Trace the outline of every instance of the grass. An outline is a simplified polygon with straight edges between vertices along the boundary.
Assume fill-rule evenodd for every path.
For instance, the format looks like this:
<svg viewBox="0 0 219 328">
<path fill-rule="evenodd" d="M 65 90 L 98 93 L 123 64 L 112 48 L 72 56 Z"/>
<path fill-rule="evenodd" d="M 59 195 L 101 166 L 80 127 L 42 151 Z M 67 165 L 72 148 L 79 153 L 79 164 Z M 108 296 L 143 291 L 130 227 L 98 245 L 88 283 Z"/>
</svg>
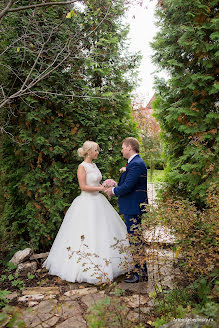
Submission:
<svg viewBox="0 0 219 328">
<path fill-rule="evenodd" d="M 152 180 L 151 177 L 151 171 L 149 168 L 147 171 L 148 182 L 151 183 L 164 182 L 164 170 L 153 170 L 152 175 Z"/>
</svg>

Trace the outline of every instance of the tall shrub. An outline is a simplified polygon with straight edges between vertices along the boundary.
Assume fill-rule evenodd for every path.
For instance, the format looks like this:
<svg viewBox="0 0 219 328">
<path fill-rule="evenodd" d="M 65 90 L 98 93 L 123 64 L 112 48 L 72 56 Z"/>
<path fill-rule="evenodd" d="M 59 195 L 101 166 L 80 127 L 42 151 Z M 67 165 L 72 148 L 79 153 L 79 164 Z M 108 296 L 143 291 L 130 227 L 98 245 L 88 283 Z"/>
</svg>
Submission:
<svg viewBox="0 0 219 328">
<path fill-rule="evenodd" d="M 154 51 L 153 59 L 160 69 L 166 70 L 170 76 L 168 82 L 157 78 L 156 85 L 156 116 L 160 123 L 165 141 L 165 149 L 168 160 L 167 180 L 171 189 L 195 201 L 200 205 L 205 204 L 206 191 L 209 186 L 217 177 L 218 163 L 218 129 L 217 125 L 218 113 L 218 106 L 217 97 L 218 85 L 216 80 L 218 71 L 216 65 L 218 57 L 218 51 L 216 25 L 216 18 L 218 6 L 216 0 L 193 0 L 167 0 L 161 1 L 156 13 L 160 29 L 152 44 Z"/>
<path fill-rule="evenodd" d="M 33 23 L 28 25 L 33 14 L 31 10 L 5 18 L 4 23 L 9 25 L 8 34 L 4 41 L 18 39 L 23 29 L 28 29 L 28 39 L 19 48 L 17 43 L 4 55 L 3 60 L 15 70 L 20 67 L 19 78 L 15 78 L 12 71 L 7 71 L 8 86 L 19 89 L 27 70 L 32 67 L 37 55 L 36 48 L 53 30 L 53 36 L 45 48 L 43 55 L 34 68 L 34 74 L 53 61 L 57 49 L 67 43 L 67 50 L 64 49 L 60 56 L 67 55 L 67 59 L 56 69 L 34 87 L 29 94 L 10 103 L 13 113 L 7 125 L 8 136 L 4 135 L 1 140 L 1 182 L 3 190 L 2 231 L 15 248 L 28 244 L 37 249 L 46 250 L 51 244 L 63 218 L 65 211 L 79 191 L 76 175 L 77 167 L 81 160 L 77 156 L 77 150 L 85 140 L 93 140 L 98 142 L 103 151 L 98 162 L 99 166 L 106 176 L 118 177 L 118 168 L 121 164 L 120 147 L 121 140 L 128 135 L 137 133 L 131 119 L 129 92 L 132 86 L 124 75 L 135 66 L 135 58 L 125 58 L 122 54 L 122 41 L 127 33 L 120 23 L 120 18 L 123 13 L 122 2 L 118 0 L 112 1 L 94 1 L 87 2 L 87 6 L 81 11 L 71 10 L 66 19 L 67 12 L 62 7 L 35 11 Z M 6 116 L 9 108 L 5 108 Z M 3 114 L 2 119 L 6 118 Z"/>
</svg>

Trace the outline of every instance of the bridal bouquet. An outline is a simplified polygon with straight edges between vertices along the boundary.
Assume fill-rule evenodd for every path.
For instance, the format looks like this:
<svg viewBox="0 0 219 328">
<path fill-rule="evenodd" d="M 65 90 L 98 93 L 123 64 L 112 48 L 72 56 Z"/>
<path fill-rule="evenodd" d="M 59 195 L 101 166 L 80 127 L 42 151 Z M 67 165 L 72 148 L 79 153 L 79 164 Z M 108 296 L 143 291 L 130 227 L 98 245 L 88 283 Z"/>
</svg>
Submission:
<svg viewBox="0 0 219 328">
<path fill-rule="evenodd" d="M 107 179 L 103 182 L 102 186 L 103 184 L 103 187 L 116 187 L 117 185 L 117 183 L 112 179 Z"/>
</svg>

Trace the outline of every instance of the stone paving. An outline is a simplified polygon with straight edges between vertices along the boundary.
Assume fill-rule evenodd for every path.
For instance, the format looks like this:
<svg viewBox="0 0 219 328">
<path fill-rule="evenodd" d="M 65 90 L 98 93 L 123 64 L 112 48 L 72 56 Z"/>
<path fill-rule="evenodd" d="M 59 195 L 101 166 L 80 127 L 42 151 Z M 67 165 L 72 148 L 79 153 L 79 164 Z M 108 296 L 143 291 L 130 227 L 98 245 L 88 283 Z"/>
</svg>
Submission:
<svg viewBox="0 0 219 328">
<path fill-rule="evenodd" d="M 109 287 L 102 290 L 98 287 L 86 284 L 78 284 L 70 283 L 66 286 L 36 287 L 30 287 L 23 290 L 20 296 L 15 293 L 9 296 L 12 302 L 16 301 L 23 320 L 28 328 L 47 328 L 51 327 L 66 328 L 83 328 L 87 327 L 86 316 L 90 307 L 103 299 L 108 295 L 113 298 L 114 296 Z M 154 249 L 147 248 L 149 278 L 149 282 L 140 282 L 136 284 L 128 284 L 123 281 L 118 282 L 116 288 L 124 291 L 124 295 L 120 295 L 120 301 L 127 306 L 127 318 L 133 321 L 138 320 L 140 315 L 141 320 L 150 313 L 153 307 L 153 299 L 149 294 L 154 291 L 154 284 L 172 288 L 173 284 L 175 271 L 173 267 L 175 259 L 172 251 L 164 249 Z M 16 325 L 14 327 L 19 328 Z"/>
<path fill-rule="evenodd" d="M 21 314 L 21 319 L 26 325 L 26 327 L 33 328 L 47 327 L 70 328 L 83 328 L 87 327 L 86 316 L 89 308 L 105 298 L 105 291 L 101 291 L 94 287 L 83 287 L 81 284 L 77 290 L 72 289 L 62 294 L 58 288 L 54 287 L 45 287 L 27 288 L 22 292 L 23 296 L 18 297 L 18 303 Z M 144 295 L 139 294 L 135 294 L 128 296 L 121 296 L 120 299 L 127 308 L 127 315 L 132 320 L 138 317 L 139 305 L 145 310 L 146 306 L 149 310 L 153 304 L 148 305 L 149 297 L 146 291 L 146 287 L 147 283 L 144 283 Z M 142 283 L 129 286 L 123 282 L 117 287 L 125 287 L 125 290 L 129 290 L 135 293 L 138 292 L 138 287 L 143 287 Z M 19 327 L 16 324 L 12 327 Z"/>
</svg>

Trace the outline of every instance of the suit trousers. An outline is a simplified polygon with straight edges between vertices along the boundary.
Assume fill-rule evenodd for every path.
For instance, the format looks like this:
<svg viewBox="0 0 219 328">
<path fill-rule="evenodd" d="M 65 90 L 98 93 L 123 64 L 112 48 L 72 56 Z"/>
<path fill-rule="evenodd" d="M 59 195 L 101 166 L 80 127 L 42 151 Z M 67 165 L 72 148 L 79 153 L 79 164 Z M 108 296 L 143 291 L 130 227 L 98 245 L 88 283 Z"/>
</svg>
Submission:
<svg viewBox="0 0 219 328">
<path fill-rule="evenodd" d="M 137 251 L 133 253 L 133 256 L 133 257 L 136 263 L 135 266 L 137 270 L 137 272 L 143 275 L 147 275 L 147 266 L 146 262 L 141 266 L 136 262 L 139 262 L 139 256 L 143 258 L 145 257 L 145 245 L 143 237 L 141 231 L 141 222 L 142 216 L 140 215 L 130 215 L 124 214 L 125 221 L 127 228 L 128 233 L 130 237 L 130 246 L 134 245 Z M 134 254 L 134 253 L 136 253 L 138 254 Z"/>
</svg>

